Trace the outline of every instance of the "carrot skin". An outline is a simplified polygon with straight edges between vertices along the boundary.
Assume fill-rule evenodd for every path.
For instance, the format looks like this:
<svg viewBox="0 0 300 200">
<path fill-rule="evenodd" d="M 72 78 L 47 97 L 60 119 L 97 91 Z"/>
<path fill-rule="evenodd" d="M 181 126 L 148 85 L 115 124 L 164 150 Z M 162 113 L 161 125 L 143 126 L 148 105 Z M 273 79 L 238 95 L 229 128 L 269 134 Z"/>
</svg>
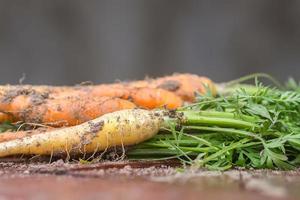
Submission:
<svg viewBox="0 0 300 200">
<path fill-rule="evenodd" d="M 102 151 L 112 147 L 125 146 L 137 144 L 150 138 L 157 134 L 164 122 L 164 117 L 163 112 L 158 112 L 139 109 L 132 109 L 128 110 L 124 110 L 111 113 L 79 125 L 60 129 L 47 132 L 43 134 L 37 134 L 22 138 L 0 143 L 0 157 L 23 154 L 24 155 L 40 155 L 71 154 L 92 153 L 98 151 Z"/>
<path fill-rule="evenodd" d="M 1 133 L 0 136 L 0 143 L 3 142 L 19 139 L 30 136 L 37 134 L 41 134 L 51 130 L 53 130 L 53 128 L 39 128 L 37 129 L 24 131 L 20 131 L 12 132 L 10 131 Z"/>
<path fill-rule="evenodd" d="M 49 123 L 54 126 L 66 126 L 75 125 L 100 116 L 108 112 L 124 109 L 132 108 L 136 106 L 142 108 L 151 109 L 163 107 L 169 109 L 175 109 L 183 105 L 183 101 L 194 102 L 196 93 L 206 93 L 208 88 L 214 96 L 217 92 L 212 81 L 207 78 L 191 74 L 173 74 L 175 75 L 154 79 L 149 79 L 142 81 L 136 81 L 125 83 L 105 84 L 101 85 L 68 87 L 64 86 L 60 87 L 23 85 L 19 86 L 0 86 L 0 112 L 4 112 L 8 113 L 13 117 L 12 121 L 21 121 L 35 123 Z M 102 100 L 108 97 L 117 98 L 104 104 Z M 9 116 L 0 116 L 0 123 Z M 119 98 L 124 100 L 117 100 Z"/>
<path fill-rule="evenodd" d="M 34 123 L 45 124 L 50 125 L 54 127 L 69 126 L 80 124 L 89 120 L 94 119 L 107 113 L 125 109 L 129 109 L 137 107 L 133 103 L 123 99 L 107 97 L 98 97 L 90 98 L 86 97 L 74 96 L 62 98 L 56 99 L 47 99 L 43 102 L 38 104 L 29 104 L 26 102 L 21 108 L 17 106 L 22 104 L 18 102 L 16 103 L 12 103 L 9 110 L 5 110 L 5 111 L 14 115 L 17 121 L 21 121 L 30 123 Z M 19 96 L 17 99 L 21 98 Z"/>
</svg>

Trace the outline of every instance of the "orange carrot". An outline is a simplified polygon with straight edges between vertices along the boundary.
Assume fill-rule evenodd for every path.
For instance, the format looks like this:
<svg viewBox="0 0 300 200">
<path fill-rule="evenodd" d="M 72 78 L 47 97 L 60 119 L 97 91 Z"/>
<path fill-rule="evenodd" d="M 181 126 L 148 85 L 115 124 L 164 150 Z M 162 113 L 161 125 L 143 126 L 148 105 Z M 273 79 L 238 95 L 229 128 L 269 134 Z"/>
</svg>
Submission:
<svg viewBox="0 0 300 200">
<path fill-rule="evenodd" d="M 135 108 L 135 105 L 129 101 L 118 98 L 106 97 L 89 97 L 71 96 L 62 98 L 52 99 L 46 99 L 42 102 L 38 102 L 36 103 L 33 101 L 31 96 L 18 96 L 9 105 L 0 104 L 0 109 L 5 111 L 6 113 L 10 113 L 15 116 L 15 120 L 20 121 L 34 123 L 47 124 L 58 127 L 61 126 L 67 126 L 76 125 L 98 117 L 104 114 L 120 110 L 125 109 Z"/>
<path fill-rule="evenodd" d="M 174 109 L 181 106 L 183 102 L 180 97 L 173 93 L 162 89 L 148 88 L 138 88 L 130 87 L 122 85 L 98 85 L 100 86 L 83 87 L 71 89 L 67 89 L 60 92 L 54 92 L 46 94 L 35 90 L 26 93 L 12 92 L 13 90 L 18 91 L 18 88 L 13 88 L 3 95 L 0 95 L 0 111 L 9 111 L 12 113 L 21 112 L 26 109 L 32 105 L 37 105 L 42 104 L 46 101 L 54 101 L 57 99 L 65 99 L 77 97 L 81 97 L 86 99 L 90 99 L 90 97 L 96 97 L 100 98 L 105 97 L 116 97 L 132 101 L 134 103 L 138 106 L 144 108 L 150 109 L 162 107 L 164 106 L 169 109 Z"/>
<path fill-rule="evenodd" d="M 85 94 L 84 95 L 81 89 L 81 95 L 102 96 L 117 97 L 129 100 L 136 104 L 139 107 L 149 109 L 157 108 L 165 106 L 168 109 L 174 109 L 182 106 L 183 102 L 180 97 L 173 93 L 162 89 L 158 89 L 146 87 L 135 88 L 122 85 L 98 85 L 100 86 L 90 87 L 88 91 L 85 90 Z"/>
<path fill-rule="evenodd" d="M 176 94 L 178 96 L 184 101 L 193 102 L 197 93 L 204 94 L 208 92 L 209 89 L 212 95 L 216 95 L 216 88 L 213 82 L 209 79 L 205 77 L 201 77 L 193 74 L 173 74 L 175 75 L 154 79 L 148 79 L 140 81 L 134 81 L 126 83 L 121 83 L 109 84 L 90 86 L 82 86 L 77 88 L 77 90 L 89 90 L 93 94 L 101 96 L 117 96 L 122 98 L 126 98 L 130 95 L 130 91 L 135 90 L 142 88 L 162 89 Z M 150 95 L 154 97 L 156 95 Z"/>
<path fill-rule="evenodd" d="M 173 74 L 175 75 L 154 79 L 149 79 L 142 81 L 136 81 L 125 83 L 106 84 L 89 86 L 78 86 L 70 87 L 64 86 L 60 87 L 46 86 L 32 86 L 28 85 L 14 86 L 7 85 L 5 86 L 0 86 L 0 112 L 6 112 L 17 120 L 28 122 L 41 123 L 53 123 L 57 126 L 74 125 L 100 116 L 106 113 L 118 110 L 134 107 L 134 103 L 138 107 L 149 109 L 164 107 L 168 109 L 175 109 L 183 105 L 183 101 L 193 102 L 195 98 L 195 93 L 205 93 L 209 88 L 213 95 L 217 92 L 211 80 L 191 74 Z M 7 114 L 3 115 L 0 119 L 7 119 Z"/>
<path fill-rule="evenodd" d="M 36 96 L 37 100 L 41 97 L 55 97 L 64 94 L 68 96 L 76 91 L 92 94 L 98 96 L 105 96 L 118 97 L 127 99 L 131 91 L 138 88 L 157 88 L 166 90 L 174 93 L 179 96 L 186 101 L 194 101 L 195 93 L 199 93 L 201 94 L 206 93 L 209 88 L 212 94 L 216 94 L 216 88 L 214 84 L 210 79 L 196 75 L 192 74 L 173 74 L 175 75 L 167 76 L 155 79 L 148 79 L 140 81 L 125 82 L 109 84 L 104 84 L 88 86 L 76 86 L 72 87 L 64 86 L 32 86 L 28 85 L 16 86 L 7 85 L 3 86 L 0 86 L 0 104 L 3 100 L 8 101 L 13 98 L 20 95 L 32 95 Z"/>
<path fill-rule="evenodd" d="M 173 92 L 179 96 L 185 101 L 194 102 L 196 93 L 202 94 L 207 93 L 209 89 L 212 94 L 212 95 L 216 95 L 216 88 L 213 82 L 209 79 L 205 77 L 201 77 L 197 75 L 191 74 L 175 74 L 171 76 L 168 76 L 156 79 L 146 79 L 148 80 L 130 82 L 129 85 L 135 87 L 144 87 L 159 88 L 167 90 Z"/>
<path fill-rule="evenodd" d="M 183 102 L 180 97 L 179 97 L 173 93 L 162 89 L 143 88 L 139 88 L 132 91 L 129 98 L 131 98 L 134 103 L 139 106 L 143 108 L 152 109 L 162 107 L 164 107 L 168 109 L 175 109 L 181 106 L 182 106 Z"/>
<path fill-rule="evenodd" d="M 39 128 L 37 129 L 24 131 L 20 131 L 12 132 L 10 131 L 1 133 L 0 136 L 0 143 L 3 142 L 12 140 L 19 139 L 30 136 L 37 134 L 41 134 L 46 132 L 52 130 L 51 128 Z"/>
</svg>

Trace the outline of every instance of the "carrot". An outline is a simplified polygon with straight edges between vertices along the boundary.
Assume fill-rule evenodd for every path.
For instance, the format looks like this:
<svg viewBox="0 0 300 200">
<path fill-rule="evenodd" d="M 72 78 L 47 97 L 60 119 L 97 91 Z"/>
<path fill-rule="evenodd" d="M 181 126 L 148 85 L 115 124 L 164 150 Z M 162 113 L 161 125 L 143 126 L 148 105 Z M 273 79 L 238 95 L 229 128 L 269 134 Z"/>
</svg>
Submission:
<svg viewBox="0 0 300 200">
<path fill-rule="evenodd" d="M 24 131 L 20 131 L 12 132 L 10 131 L 1 133 L 0 136 L 0 143 L 3 142 L 12 140 L 19 139 L 30 136 L 37 134 L 46 133 L 44 132 L 49 131 L 52 129 L 50 128 L 39 128 L 37 129 Z"/>
<path fill-rule="evenodd" d="M 18 95 L 9 97 L 6 96 L 0 100 L 0 111 L 8 113 L 14 116 L 14 121 L 18 121 L 47 124 L 58 127 L 61 126 L 65 126 L 76 125 L 98 117 L 106 113 L 124 109 L 134 108 L 135 104 L 142 108 L 152 109 L 164 106 L 169 109 L 174 109 L 181 106 L 183 103 L 181 99 L 171 92 L 162 89 L 142 88 L 135 88 L 129 89 L 113 86 L 114 87 L 104 85 L 94 88 L 87 87 L 83 89 L 70 91 L 65 91 L 55 94 L 47 95 L 31 89 L 31 93 L 15 93 Z M 116 96 L 121 98 L 115 98 Z"/>
<path fill-rule="evenodd" d="M 168 109 L 174 109 L 182 106 L 183 102 L 180 97 L 173 93 L 172 92 L 157 88 L 142 87 L 136 88 L 123 85 L 100 85 L 98 86 L 84 87 L 75 91 L 67 91 L 59 93 L 58 95 L 64 97 L 71 95 L 89 96 L 100 97 L 106 96 L 111 97 L 116 97 L 132 101 L 135 104 L 139 107 L 149 109 L 157 108 L 161 107 L 165 107 Z"/>
<path fill-rule="evenodd" d="M 209 88 L 213 94 L 216 94 L 216 88 L 213 82 L 209 79 L 205 77 L 201 77 L 193 74 L 175 74 L 173 75 L 155 79 L 147 79 L 147 80 L 118 83 L 87 86 L 76 86 L 72 87 L 64 86 L 29 86 L 31 85 L 12 86 L 10 85 L 0 86 L 0 100 L 5 102 L 10 100 L 20 95 L 26 95 L 35 96 L 38 100 L 39 98 L 54 97 L 58 95 L 63 95 L 68 96 L 73 93 L 75 94 L 82 93 L 86 93 L 98 96 L 107 96 L 118 97 L 127 99 L 132 91 L 141 88 L 163 89 L 174 93 L 179 96 L 186 101 L 194 101 L 195 93 L 199 93 L 201 94 L 206 93 Z"/>
<path fill-rule="evenodd" d="M 168 109 L 175 109 L 183 105 L 183 102 L 180 97 L 179 97 L 173 93 L 162 89 L 142 88 L 137 88 L 139 89 L 132 90 L 132 91 L 129 97 L 135 104 L 143 108 L 152 109 L 162 107 L 164 107 Z"/>
<path fill-rule="evenodd" d="M 14 119 L 13 115 L 5 113 L 0 112 L 0 122 L 10 121 L 14 121 Z"/>
<path fill-rule="evenodd" d="M 107 84 L 91 86 L 60 87 L 42 86 L 32 86 L 28 85 L 14 86 L 9 85 L 0 87 L 0 112 L 6 112 L 12 115 L 15 119 L 27 122 L 44 123 L 56 123 L 56 126 L 69 125 L 73 125 L 78 124 L 102 115 L 104 112 L 97 111 L 87 114 L 82 110 L 78 111 L 79 102 L 77 104 L 75 99 L 81 102 L 89 102 L 84 104 L 86 110 L 91 110 L 98 106 L 97 102 L 93 103 L 91 97 L 96 101 L 103 102 L 97 98 L 103 98 L 103 96 L 116 97 L 131 101 L 139 107 L 149 109 L 164 107 L 168 109 L 175 109 L 183 105 L 183 101 L 194 101 L 196 93 L 205 93 L 209 87 L 213 95 L 216 93 L 214 84 L 209 79 L 190 74 L 174 74 L 174 75 L 156 79 L 150 79 L 143 81 L 137 81 L 126 83 Z M 108 112 L 128 108 L 129 102 L 121 108 L 106 109 Z M 67 109 L 62 112 L 55 110 L 53 106 L 58 108 L 60 104 Z M 76 98 L 73 96 L 83 98 L 84 100 Z"/>
<path fill-rule="evenodd" d="M 129 101 L 117 98 L 107 97 L 90 97 L 72 96 L 60 98 L 52 99 L 45 99 L 42 101 L 35 102 L 32 96 L 27 96 L 21 95 L 16 98 L 8 104 L 0 104 L 0 109 L 15 116 L 15 120 L 20 121 L 34 123 L 47 124 L 55 127 L 76 125 L 98 117 L 104 114 L 116 111 L 118 110 L 134 108 L 136 106 Z"/>
<path fill-rule="evenodd" d="M 212 94 L 212 95 L 216 95 L 216 87 L 212 81 L 210 79 L 196 75 L 192 74 L 175 74 L 173 75 L 164 77 L 156 79 L 146 79 L 148 80 L 130 82 L 129 85 L 135 87 L 144 87 L 159 88 L 167 90 L 173 92 L 182 98 L 183 100 L 193 102 L 195 99 L 195 94 L 197 93 L 201 94 L 205 94 L 209 89 Z"/>
<path fill-rule="evenodd" d="M 158 112 L 139 109 L 132 109 L 130 110 L 124 110 L 104 115 L 103 116 L 76 126 L 58 129 L 41 134 L 37 134 L 26 137 L 23 138 L 0 143 L 0 157 L 20 154 L 29 155 L 34 154 L 43 155 L 70 154 L 91 153 L 104 150 L 111 147 L 133 145 L 146 140 L 157 134 L 164 122 L 163 112 Z"/>
<path fill-rule="evenodd" d="M 104 96 L 116 96 L 126 98 L 130 94 L 132 90 L 137 90 L 142 88 L 155 89 L 162 89 L 173 93 L 181 98 L 182 100 L 192 102 L 195 100 L 196 93 L 203 94 L 207 93 L 209 89 L 212 95 L 216 95 L 216 87 L 213 82 L 209 79 L 205 77 L 201 77 L 193 74 L 173 74 L 175 75 L 154 79 L 150 79 L 139 81 L 134 81 L 126 83 L 121 83 L 109 84 L 90 86 L 82 86 L 77 88 L 77 90 L 88 90 L 95 95 Z M 155 99 L 156 95 L 150 95 L 154 97 L 151 99 Z"/>
</svg>

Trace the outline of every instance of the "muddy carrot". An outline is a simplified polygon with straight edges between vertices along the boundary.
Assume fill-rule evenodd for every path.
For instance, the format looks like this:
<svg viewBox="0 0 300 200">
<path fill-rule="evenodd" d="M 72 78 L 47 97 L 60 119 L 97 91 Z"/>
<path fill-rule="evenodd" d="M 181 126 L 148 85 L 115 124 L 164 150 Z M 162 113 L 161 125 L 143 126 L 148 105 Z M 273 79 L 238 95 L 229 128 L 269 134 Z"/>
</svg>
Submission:
<svg viewBox="0 0 300 200">
<path fill-rule="evenodd" d="M 67 154 L 94 153 L 92 152 L 104 150 L 111 147 L 134 145 L 150 138 L 156 134 L 162 126 L 164 119 L 163 112 L 157 113 L 155 111 L 151 111 L 138 109 L 132 109 L 130 110 L 124 110 L 111 113 L 79 125 L 60 129 L 47 132 L 43 134 L 37 134 L 26 137 L 23 138 L 0 143 L 0 157 L 19 154 L 27 155 L 32 154 L 44 155 Z"/>
<path fill-rule="evenodd" d="M 6 105 L 0 104 L 0 109 L 15 116 L 15 120 L 20 121 L 31 123 L 47 124 L 55 127 L 76 125 L 98 117 L 104 114 L 124 109 L 128 109 L 136 107 L 132 102 L 118 98 L 108 97 L 90 97 L 71 96 L 62 98 L 52 99 L 45 99 L 42 101 L 35 102 L 27 96 L 17 96 L 10 104 Z"/>
<path fill-rule="evenodd" d="M 214 95 L 216 95 L 216 87 L 212 81 L 210 79 L 193 74 L 175 74 L 173 75 L 155 79 L 150 79 L 139 81 L 134 81 L 129 83 L 130 86 L 139 87 L 144 87 L 159 88 L 167 90 L 173 92 L 182 98 L 183 100 L 188 101 L 194 101 L 196 93 L 203 94 L 208 92 L 208 89 Z"/>
<path fill-rule="evenodd" d="M 90 94 L 98 96 L 110 96 L 119 97 L 127 99 L 132 92 L 140 88 L 144 88 L 161 89 L 174 93 L 186 101 L 194 101 L 195 93 L 199 93 L 201 94 L 206 93 L 208 89 L 214 94 L 216 93 L 216 88 L 214 84 L 210 79 L 192 74 L 175 74 L 173 75 L 155 79 L 148 79 L 140 81 L 123 82 L 119 83 L 108 84 L 104 84 L 88 86 L 76 86 L 72 87 L 64 86 L 33 86 L 29 85 L 13 86 L 10 85 L 0 86 L 0 102 L 6 102 L 20 95 L 35 96 L 39 99 L 41 97 L 47 98 L 48 97 L 54 97 L 64 95 L 68 96 L 73 93 L 76 94 L 81 93 Z"/>
<path fill-rule="evenodd" d="M 116 97 L 124 99 L 131 101 L 139 107 L 148 109 L 159 108 L 164 107 L 168 109 L 174 109 L 182 106 L 183 102 L 181 98 L 172 92 L 162 89 L 158 88 L 142 87 L 134 88 L 136 87 L 130 87 L 122 85 L 100 85 L 93 87 L 86 87 L 76 91 L 67 92 L 63 92 L 58 95 L 62 96 L 66 96 L 70 95 L 79 94 L 82 96 L 91 96 L 100 97 L 105 96 L 112 97 Z"/>
<path fill-rule="evenodd" d="M 194 101 L 196 93 L 205 93 L 209 89 L 215 95 L 215 86 L 209 79 L 190 74 L 174 74 L 174 75 L 156 79 L 150 79 L 143 81 L 135 81 L 127 83 L 104 84 L 102 85 L 69 87 L 37 86 L 24 85 L 18 86 L 0 86 L 0 112 L 7 112 L 17 120 L 21 120 L 26 122 L 49 123 L 55 122 L 57 126 L 66 125 L 74 125 L 91 119 L 96 117 L 101 116 L 102 112 L 95 114 L 81 114 L 83 111 L 64 109 L 64 113 L 59 111 L 59 107 L 57 102 L 59 102 L 67 107 L 75 108 L 69 104 L 79 106 L 74 97 L 80 97 L 86 100 L 76 99 L 81 102 L 89 101 L 85 105 L 85 109 L 90 110 L 96 108 L 92 105 L 98 105 L 98 102 L 92 103 L 92 99 L 99 101 L 100 100 L 95 98 L 112 97 L 116 97 L 131 101 L 139 107 L 150 109 L 164 107 L 168 109 L 175 109 L 183 105 L 183 101 Z M 48 104 L 53 108 L 53 104 L 57 105 L 57 111 L 45 108 L 44 104 Z M 106 109 L 110 111 L 121 110 L 119 109 Z M 70 117 L 70 114 L 74 114 L 74 117 Z M 38 115 L 34 117 L 33 113 Z M 61 123 L 57 122 L 64 121 Z M 40 115 L 45 114 L 45 116 Z M 0 120 L 1 123 L 1 115 Z"/>
<path fill-rule="evenodd" d="M 4 132 L 0 134 L 0 143 L 12 140 L 19 139 L 30 136 L 37 134 L 41 134 L 51 130 L 54 129 L 49 127 L 50 128 L 40 128 L 32 130 L 22 131 L 12 131 Z"/>
<path fill-rule="evenodd" d="M 14 121 L 21 121 L 26 122 L 48 124 L 56 126 L 64 126 L 75 125 L 98 117 L 106 113 L 124 109 L 134 108 L 136 104 L 138 107 L 150 109 L 164 107 L 168 109 L 174 109 L 180 107 L 183 103 L 180 97 L 171 92 L 162 89 L 146 88 L 135 88 L 127 89 L 115 86 L 113 87 L 103 85 L 95 88 L 87 88 L 79 90 L 69 91 L 64 91 L 56 94 L 46 95 L 37 91 L 29 93 L 22 92 L 15 95 L 6 95 L 4 98 L 0 99 L 0 110 L 14 116 Z"/>
</svg>

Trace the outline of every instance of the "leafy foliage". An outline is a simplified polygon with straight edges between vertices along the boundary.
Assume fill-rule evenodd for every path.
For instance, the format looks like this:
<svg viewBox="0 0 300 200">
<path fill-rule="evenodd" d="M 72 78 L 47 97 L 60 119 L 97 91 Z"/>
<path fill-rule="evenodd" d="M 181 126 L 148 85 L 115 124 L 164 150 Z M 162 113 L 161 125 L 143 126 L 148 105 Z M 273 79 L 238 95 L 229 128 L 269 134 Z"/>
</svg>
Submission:
<svg viewBox="0 0 300 200">
<path fill-rule="evenodd" d="M 294 81 L 289 81 L 285 90 L 281 90 L 264 86 L 256 80 L 255 89 L 251 85 L 251 91 L 247 91 L 247 86 L 242 87 L 235 90 L 228 95 L 215 97 L 208 95 L 197 97 L 197 103 L 179 109 L 178 112 L 182 112 L 187 119 L 186 123 L 181 124 L 181 130 L 171 126 L 169 130 L 172 134 L 161 134 L 139 145 L 128 151 L 128 157 L 135 159 L 165 159 L 176 158 L 180 160 L 184 163 L 216 170 L 225 170 L 233 167 L 254 168 L 264 168 L 290 170 L 300 165 L 300 122 L 300 94 L 299 85 Z"/>
<path fill-rule="evenodd" d="M 16 126 L 9 122 L 2 122 L 4 123 L 0 123 L 0 133 L 7 131 L 13 131 L 17 130 L 17 126 Z"/>
</svg>

